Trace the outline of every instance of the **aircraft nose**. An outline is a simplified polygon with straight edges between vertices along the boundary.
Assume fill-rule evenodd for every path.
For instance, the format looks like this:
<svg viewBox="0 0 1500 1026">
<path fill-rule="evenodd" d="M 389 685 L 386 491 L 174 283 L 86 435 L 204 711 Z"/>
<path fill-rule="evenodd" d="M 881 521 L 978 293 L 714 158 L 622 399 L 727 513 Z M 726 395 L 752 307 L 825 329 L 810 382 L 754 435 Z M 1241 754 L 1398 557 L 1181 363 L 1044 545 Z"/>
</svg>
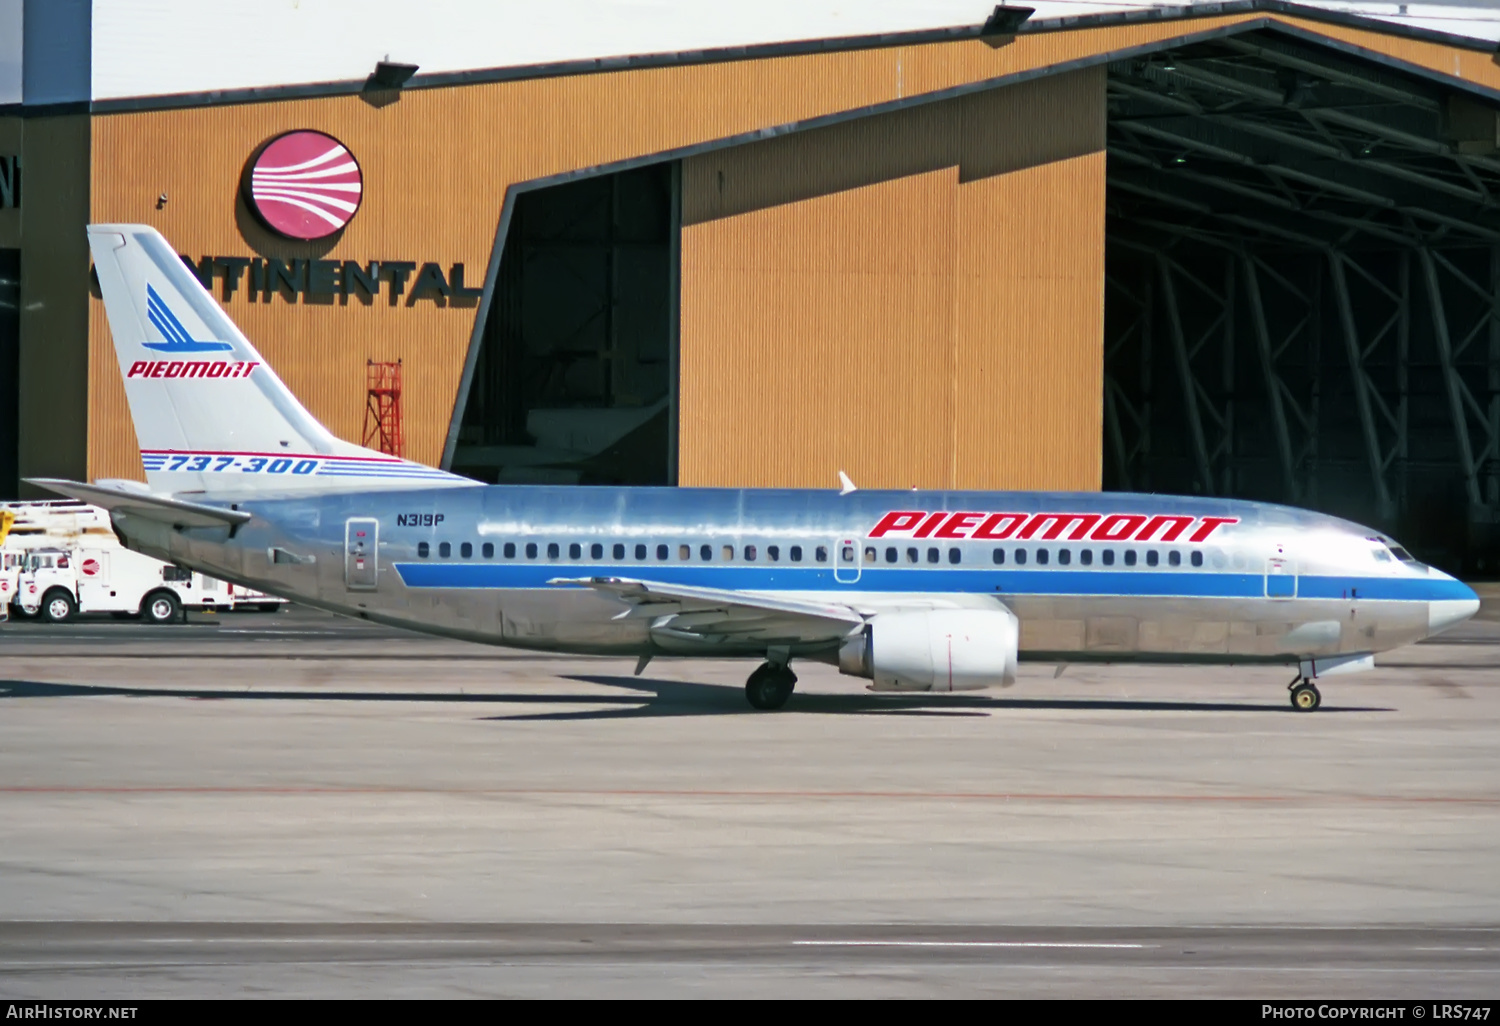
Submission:
<svg viewBox="0 0 1500 1026">
<path fill-rule="evenodd" d="M 1468 598 L 1453 598 L 1429 601 L 1429 634 L 1435 634 L 1475 616 L 1480 606 L 1480 599 L 1471 589 L 1465 588 Z"/>
</svg>

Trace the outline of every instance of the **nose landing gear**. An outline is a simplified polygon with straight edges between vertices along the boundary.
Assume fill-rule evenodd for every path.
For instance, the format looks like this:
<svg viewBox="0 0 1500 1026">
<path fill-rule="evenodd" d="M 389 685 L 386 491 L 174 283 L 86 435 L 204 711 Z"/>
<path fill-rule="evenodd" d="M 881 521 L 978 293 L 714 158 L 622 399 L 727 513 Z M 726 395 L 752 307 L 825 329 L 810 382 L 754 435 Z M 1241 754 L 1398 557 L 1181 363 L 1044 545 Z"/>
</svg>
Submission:
<svg viewBox="0 0 1500 1026">
<path fill-rule="evenodd" d="M 1288 687 L 1290 695 L 1290 701 L 1293 708 L 1301 712 L 1310 712 L 1315 710 L 1321 705 L 1321 694 L 1315 685 L 1309 680 L 1299 675 Z"/>
<path fill-rule="evenodd" d="M 758 710 L 775 710 L 783 707 L 793 692 L 797 677 L 786 665 L 767 662 L 759 666 L 748 678 L 746 686 L 746 697 L 750 704 Z"/>
</svg>

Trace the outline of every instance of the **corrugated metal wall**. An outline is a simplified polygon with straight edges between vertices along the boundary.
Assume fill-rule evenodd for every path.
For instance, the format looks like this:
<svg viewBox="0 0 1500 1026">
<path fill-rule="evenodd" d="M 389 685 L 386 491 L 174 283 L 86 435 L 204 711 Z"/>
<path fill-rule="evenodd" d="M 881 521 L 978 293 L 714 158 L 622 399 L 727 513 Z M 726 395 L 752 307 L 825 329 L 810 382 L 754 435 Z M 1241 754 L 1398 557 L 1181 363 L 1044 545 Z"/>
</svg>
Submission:
<svg viewBox="0 0 1500 1026">
<path fill-rule="evenodd" d="M 1012 89 L 856 128 L 842 138 L 868 157 L 868 165 L 743 147 L 734 160 L 771 162 L 756 183 L 725 181 L 736 206 L 713 207 L 717 176 L 686 185 L 699 209 L 684 239 L 683 483 L 827 482 L 839 462 L 864 482 L 1098 486 L 1098 257 L 1090 255 L 1102 226 L 1103 153 L 1084 138 L 1102 137 L 1102 105 L 1086 74 L 1034 93 L 1043 107 L 1009 106 Z M 470 286 L 482 279 L 507 187 L 512 183 L 1224 27 L 1247 18 L 1235 15 L 1022 36 L 1002 47 L 972 41 L 414 91 L 379 109 L 353 97 L 97 116 L 92 121 L 92 220 L 150 222 L 193 258 L 209 255 L 464 262 Z M 405 359 L 408 455 L 436 463 L 449 427 L 475 308 L 399 304 L 248 302 L 241 290 L 226 307 L 314 413 L 342 437 L 358 439 L 363 421 L 365 359 Z M 365 207 L 332 246 L 298 246 L 267 237 L 237 204 L 238 180 L 251 153 L 271 136 L 296 127 L 326 130 L 348 144 L 366 173 Z M 89 305 L 88 370 L 52 327 L 61 393 L 40 389 L 47 407 L 81 421 L 86 390 L 88 475 L 140 477 L 142 473 L 100 302 Z M 79 473 L 79 444 L 63 433 L 22 442 L 27 473 Z M 837 450 L 779 447 L 815 426 L 839 439 Z M 1358 44 L 1410 49 L 1416 44 L 1355 32 Z M 765 263 L 775 251 L 809 271 L 802 286 L 791 280 L 795 266 Z M 1458 62 L 1456 54 L 1424 43 L 1423 60 Z M 1476 54 L 1462 73 L 1496 77 Z M 1002 122 L 1009 132 L 986 135 L 963 126 Z M 786 394 L 825 400 L 825 406 L 787 403 Z M 70 268 L 81 259 L 70 249 L 55 253 Z M 739 354 L 713 355 L 715 345 L 740 346 Z M 1281 18 L 1329 35 L 1330 26 Z"/>
<path fill-rule="evenodd" d="M 1100 484 L 1105 122 L 1103 68 L 1097 68 L 705 155 L 683 164 L 681 478 L 696 483 L 827 487 L 844 468 L 863 486 L 1093 489 Z"/>
</svg>

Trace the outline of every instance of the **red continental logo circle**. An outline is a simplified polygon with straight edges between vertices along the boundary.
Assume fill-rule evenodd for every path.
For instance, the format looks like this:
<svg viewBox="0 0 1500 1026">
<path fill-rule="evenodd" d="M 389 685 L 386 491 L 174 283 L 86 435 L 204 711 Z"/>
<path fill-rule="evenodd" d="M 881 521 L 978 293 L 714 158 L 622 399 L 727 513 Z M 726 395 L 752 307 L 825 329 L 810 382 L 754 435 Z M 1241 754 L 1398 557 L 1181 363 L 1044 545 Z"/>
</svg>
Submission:
<svg viewBox="0 0 1500 1026">
<path fill-rule="evenodd" d="M 80 568 L 85 576 L 95 576 L 100 570 L 100 566 L 99 562 L 91 558 L 87 558 L 81 564 Z"/>
<path fill-rule="evenodd" d="M 277 137 L 264 147 L 252 166 L 248 184 L 248 202 L 266 226 L 289 239 L 316 240 L 333 234 L 346 226 L 358 210 L 362 197 L 362 172 L 349 150 L 335 138 L 318 131 L 298 130 Z"/>
</svg>

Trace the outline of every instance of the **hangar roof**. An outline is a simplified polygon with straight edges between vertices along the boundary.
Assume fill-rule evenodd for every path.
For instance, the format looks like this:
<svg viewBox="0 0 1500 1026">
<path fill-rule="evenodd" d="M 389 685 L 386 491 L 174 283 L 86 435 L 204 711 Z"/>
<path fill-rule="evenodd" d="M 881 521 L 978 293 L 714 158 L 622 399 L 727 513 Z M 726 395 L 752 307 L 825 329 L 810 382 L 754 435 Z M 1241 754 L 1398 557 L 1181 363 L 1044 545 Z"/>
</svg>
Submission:
<svg viewBox="0 0 1500 1026">
<path fill-rule="evenodd" d="M 691 0 L 555 0 L 543 6 L 524 0 L 265 0 L 249 4 L 205 4 L 198 0 L 0 0 L 0 107 L 39 109 L 94 103 L 97 110 L 148 98 L 245 99 L 249 91 L 362 82 L 381 59 L 420 66 L 416 85 L 480 72 L 564 73 L 669 60 L 708 60 L 955 39 L 976 35 L 994 4 L 973 0 L 868 0 L 855 4 L 815 0 L 771 0 L 755 5 L 707 5 Z M 1500 40 L 1500 12 L 1492 0 L 1410 0 L 1406 3 L 1256 0 L 1207 3 L 1196 0 L 1023 0 L 1036 11 L 1022 31 L 1058 31 L 1123 20 L 1185 18 L 1259 9 L 1378 24 L 1385 29 L 1475 46 Z"/>
</svg>

